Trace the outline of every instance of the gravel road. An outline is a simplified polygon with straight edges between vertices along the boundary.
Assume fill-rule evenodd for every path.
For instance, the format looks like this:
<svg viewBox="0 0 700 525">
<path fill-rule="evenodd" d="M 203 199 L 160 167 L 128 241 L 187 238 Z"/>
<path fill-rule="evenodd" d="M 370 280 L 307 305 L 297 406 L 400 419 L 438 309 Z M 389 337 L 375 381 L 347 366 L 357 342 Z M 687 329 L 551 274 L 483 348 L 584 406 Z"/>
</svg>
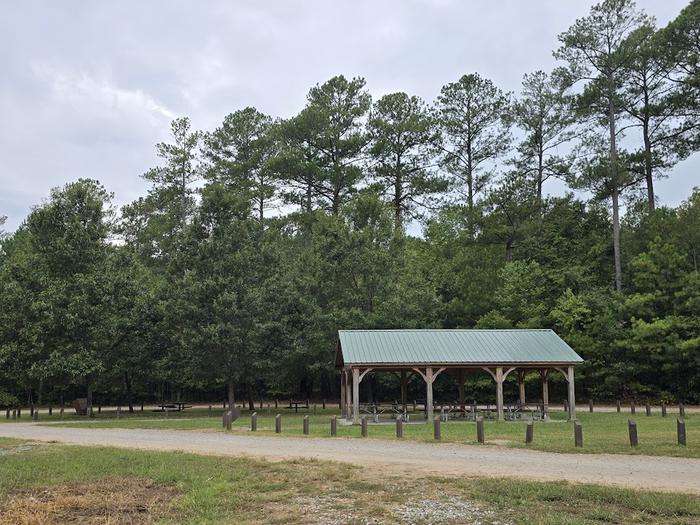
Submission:
<svg viewBox="0 0 700 525">
<path fill-rule="evenodd" d="M 601 484 L 660 491 L 674 491 L 700 494 L 700 459 L 600 454 L 560 454 L 501 447 L 370 439 L 324 438 L 301 438 L 243 435 L 174 430 L 118 429 L 85 429 L 31 424 L 3 423 L 0 427 L 0 436 L 41 441 L 54 441 L 79 445 L 102 446 L 169 451 L 181 451 L 208 455 L 257 457 L 275 461 L 302 458 L 312 458 L 350 463 L 375 470 L 379 475 L 388 468 L 393 472 L 429 475 L 510 477 L 539 480 L 561 480 Z"/>
</svg>

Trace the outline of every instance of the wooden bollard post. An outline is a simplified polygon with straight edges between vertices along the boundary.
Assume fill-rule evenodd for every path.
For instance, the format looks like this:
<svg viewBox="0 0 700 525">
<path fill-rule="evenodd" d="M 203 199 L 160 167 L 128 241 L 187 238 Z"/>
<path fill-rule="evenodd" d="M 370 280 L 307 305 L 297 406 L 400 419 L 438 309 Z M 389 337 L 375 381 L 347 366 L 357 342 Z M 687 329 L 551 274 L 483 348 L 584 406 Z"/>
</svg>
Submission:
<svg viewBox="0 0 700 525">
<path fill-rule="evenodd" d="M 616 409 L 617 413 L 620 413 L 621 409 L 621 404 L 620 400 L 617 400 L 616 403 Z"/>
<path fill-rule="evenodd" d="M 259 404 L 259 408 L 262 409 L 263 407 L 263 401 L 264 400 L 260 399 Z"/>
<path fill-rule="evenodd" d="M 258 413 L 254 412 L 253 413 L 251 416 L 251 431 L 257 431 L 257 414 Z"/>
<path fill-rule="evenodd" d="M 226 408 L 226 400 L 224 400 L 222 404 L 222 408 Z"/>
<path fill-rule="evenodd" d="M 574 424 L 575 443 L 575 447 L 579 448 L 583 447 L 583 437 L 582 428 L 581 424 L 577 421 L 575 421 Z"/>
<path fill-rule="evenodd" d="M 636 409 L 635 402 L 636 401 L 632 400 L 630 406 L 630 410 L 631 414 L 635 414 L 636 413 Z"/>
<path fill-rule="evenodd" d="M 667 408 L 665 403 L 662 403 L 661 406 L 661 411 L 662 417 L 666 417 L 667 415 Z"/>
<path fill-rule="evenodd" d="M 48 409 L 48 415 L 51 416 L 52 416 L 52 406 L 50 405 Z"/>
<path fill-rule="evenodd" d="M 413 412 L 416 412 L 417 406 L 416 400 L 414 400 L 413 403 Z"/>
<path fill-rule="evenodd" d="M 638 439 L 637 428 L 636 424 L 633 420 L 629 419 L 628 422 L 628 429 L 630 444 L 630 446 L 634 447 L 638 446 Z"/>
<path fill-rule="evenodd" d="M 101 409 L 102 409 L 101 405 L 98 405 L 98 414 L 101 414 Z"/>
<path fill-rule="evenodd" d="M 589 399 L 589 412 L 593 413 L 594 409 L 593 400 L 591 399 Z"/>
<path fill-rule="evenodd" d="M 225 412 L 222 417 L 222 426 L 225 430 L 227 428 L 228 424 L 228 414 L 229 413 Z"/>
<path fill-rule="evenodd" d="M 532 419 L 531 419 L 527 422 L 525 443 L 527 444 L 531 444 L 533 440 L 534 428 L 534 423 Z"/>
<path fill-rule="evenodd" d="M 683 402 L 680 402 L 679 405 L 679 414 L 681 418 L 684 418 L 685 416 L 685 407 Z"/>
<path fill-rule="evenodd" d="M 143 412 L 144 410 L 144 403 L 142 402 L 140 406 L 140 411 Z"/>
<path fill-rule="evenodd" d="M 476 420 L 477 438 L 478 443 L 484 444 L 483 443 L 485 442 L 484 429 L 484 421 L 482 416 L 478 416 Z"/>
<path fill-rule="evenodd" d="M 568 401 L 566 400 L 564 400 L 563 405 L 564 412 L 567 413 L 569 412 Z"/>
<path fill-rule="evenodd" d="M 686 432 L 685 423 L 684 419 L 679 417 L 677 420 L 677 439 L 679 445 L 687 445 L 686 438 Z"/>
<path fill-rule="evenodd" d="M 274 404 L 274 408 L 277 409 L 278 407 L 278 401 L 279 400 L 275 399 Z"/>
<path fill-rule="evenodd" d="M 308 435 L 309 433 L 309 416 L 307 415 L 305 415 L 303 419 L 303 433 L 304 435 Z"/>
<path fill-rule="evenodd" d="M 30 418 L 33 418 L 35 409 L 33 404 L 31 404 L 30 407 Z"/>
<path fill-rule="evenodd" d="M 403 436 L 403 422 L 402 418 L 398 417 L 397 416 L 396 423 L 396 437 L 398 438 L 402 438 Z"/>
<path fill-rule="evenodd" d="M 322 401 L 322 409 L 325 410 L 326 408 L 326 401 L 325 397 Z"/>
<path fill-rule="evenodd" d="M 646 416 L 651 416 L 651 407 L 649 403 L 647 402 L 645 406 L 645 410 Z"/>
<path fill-rule="evenodd" d="M 368 425 L 366 416 L 361 417 L 361 436 L 365 439 L 368 435 Z"/>
<path fill-rule="evenodd" d="M 337 418 L 335 415 L 330 418 L 330 430 L 331 436 L 336 436 L 337 434 Z"/>
<path fill-rule="evenodd" d="M 277 414 L 275 417 L 275 432 L 277 433 L 281 433 L 282 429 L 282 421 L 281 414 Z"/>
<path fill-rule="evenodd" d="M 440 416 L 435 416 L 434 419 L 433 423 L 434 429 L 434 439 L 437 440 L 441 440 L 441 420 Z"/>
</svg>

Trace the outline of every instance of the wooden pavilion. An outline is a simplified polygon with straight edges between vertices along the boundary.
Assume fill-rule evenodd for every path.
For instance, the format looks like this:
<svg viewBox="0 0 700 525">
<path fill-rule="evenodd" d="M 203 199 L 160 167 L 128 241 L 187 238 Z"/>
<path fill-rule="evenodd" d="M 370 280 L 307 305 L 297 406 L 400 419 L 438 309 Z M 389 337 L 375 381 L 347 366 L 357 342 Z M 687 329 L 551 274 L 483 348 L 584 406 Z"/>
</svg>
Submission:
<svg viewBox="0 0 700 525">
<path fill-rule="evenodd" d="M 560 372 L 568 383 L 568 401 L 569 419 L 575 419 L 575 399 L 574 366 L 582 362 L 581 357 L 553 331 L 548 329 L 501 329 L 497 330 L 457 329 L 409 329 L 405 330 L 340 330 L 336 354 L 336 367 L 341 369 L 341 416 L 358 423 L 360 407 L 359 388 L 362 380 L 368 372 L 396 372 L 401 378 L 401 401 L 405 411 L 408 374 L 418 373 L 426 383 L 426 413 L 429 421 L 433 419 L 433 382 L 443 371 L 452 374 L 456 378 L 461 408 L 465 407 L 465 375 L 471 372 L 486 371 L 496 382 L 496 416 L 501 421 L 504 415 L 503 384 L 508 375 L 515 371 L 519 385 L 519 402 L 525 404 L 525 374 L 537 370 L 542 382 L 542 401 L 545 412 L 549 403 L 548 380 L 551 372 Z"/>
</svg>

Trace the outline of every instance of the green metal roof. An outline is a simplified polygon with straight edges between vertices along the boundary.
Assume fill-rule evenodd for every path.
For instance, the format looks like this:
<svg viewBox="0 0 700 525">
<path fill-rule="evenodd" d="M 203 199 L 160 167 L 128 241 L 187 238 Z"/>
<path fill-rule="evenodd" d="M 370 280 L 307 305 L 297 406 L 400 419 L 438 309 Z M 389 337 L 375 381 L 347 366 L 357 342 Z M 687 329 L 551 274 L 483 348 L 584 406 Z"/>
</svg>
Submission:
<svg viewBox="0 0 700 525">
<path fill-rule="evenodd" d="M 339 354 L 336 360 L 338 365 L 367 364 L 485 364 L 536 363 L 573 364 L 582 362 L 581 357 L 553 331 L 548 329 L 472 330 L 468 329 L 409 329 L 405 330 L 339 330 Z"/>
</svg>

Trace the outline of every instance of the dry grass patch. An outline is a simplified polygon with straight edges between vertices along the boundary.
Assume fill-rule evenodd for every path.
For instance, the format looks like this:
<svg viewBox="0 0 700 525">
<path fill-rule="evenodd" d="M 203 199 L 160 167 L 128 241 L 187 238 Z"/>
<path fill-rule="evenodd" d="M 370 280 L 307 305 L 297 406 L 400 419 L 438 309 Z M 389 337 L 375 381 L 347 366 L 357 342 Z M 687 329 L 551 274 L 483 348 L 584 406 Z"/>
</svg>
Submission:
<svg viewBox="0 0 700 525">
<path fill-rule="evenodd" d="M 24 489 L 9 493 L 0 512 L 0 525 L 52 525 L 56 524 L 141 525 L 154 523 L 171 512 L 174 499 L 180 495 L 180 491 L 174 488 L 158 484 L 150 480 L 125 477 L 111 477 L 84 483 L 76 483 L 33 489 Z"/>
</svg>

